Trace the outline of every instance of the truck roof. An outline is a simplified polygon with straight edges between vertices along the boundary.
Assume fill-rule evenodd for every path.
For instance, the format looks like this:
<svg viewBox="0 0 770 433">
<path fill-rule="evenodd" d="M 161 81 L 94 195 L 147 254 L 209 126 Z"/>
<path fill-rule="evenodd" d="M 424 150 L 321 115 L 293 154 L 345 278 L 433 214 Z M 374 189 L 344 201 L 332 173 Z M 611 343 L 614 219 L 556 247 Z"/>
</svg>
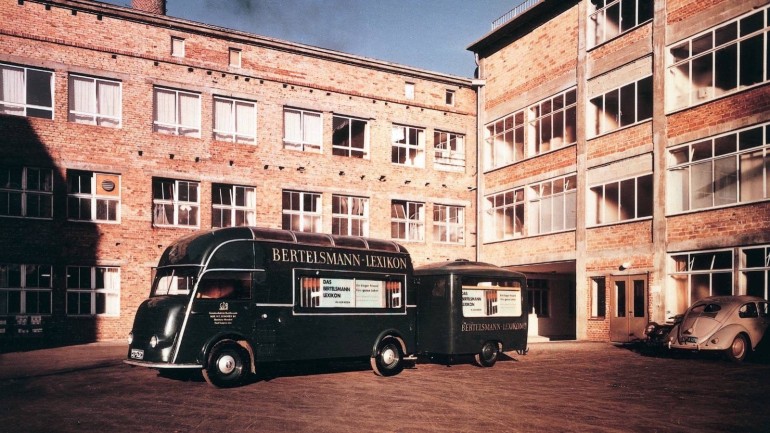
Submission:
<svg viewBox="0 0 770 433">
<path fill-rule="evenodd" d="M 453 273 L 459 273 L 486 276 L 498 276 L 503 277 L 526 278 L 523 273 L 510 270 L 488 263 L 471 261 L 462 259 L 458 260 L 429 264 L 418 267 L 414 269 L 415 276 L 433 275 Z"/>
</svg>

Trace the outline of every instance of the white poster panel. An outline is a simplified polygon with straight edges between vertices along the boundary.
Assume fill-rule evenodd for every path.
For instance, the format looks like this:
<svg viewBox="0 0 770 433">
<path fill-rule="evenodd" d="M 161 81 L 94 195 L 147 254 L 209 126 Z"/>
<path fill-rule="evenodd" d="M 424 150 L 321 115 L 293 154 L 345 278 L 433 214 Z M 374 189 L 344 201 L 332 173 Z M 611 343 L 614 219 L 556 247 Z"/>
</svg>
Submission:
<svg viewBox="0 0 770 433">
<path fill-rule="evenodd" d="M 520 317 L 522 313 L 521 296 L 521 290 L 500 290 L 468 289 L 464 288 L 462 292 L 463 312 L 463 317 Z"/>
<path fill-rule="evenodd" d="M 484 306 L 485 296 L 485 290 L 473 290 L 463 289 L 462 293 L 463 317 L 486 317 Z"/>
<path fill-rule="evenodd" d="M 354 280 L 348 279 L 323 278 L 321 288 L 321 298 L 319 307 L 324 308 L 346 307 L 350 308 L 355 306 L 353 293 L 354 285 Z"/>
<path fill-rule="evenodd" d="M 384 292 L 385 281 L 365 280 L 356 280 L 355 293 L 356 308 L 383 308 L 385 299 Z"/>
<path fill-rule="evenodd" d="M 520 317 L 522 314 L 521 290 L 497 290 L 498 306 L 498 315 L 505 317 Z"/>
</svg>

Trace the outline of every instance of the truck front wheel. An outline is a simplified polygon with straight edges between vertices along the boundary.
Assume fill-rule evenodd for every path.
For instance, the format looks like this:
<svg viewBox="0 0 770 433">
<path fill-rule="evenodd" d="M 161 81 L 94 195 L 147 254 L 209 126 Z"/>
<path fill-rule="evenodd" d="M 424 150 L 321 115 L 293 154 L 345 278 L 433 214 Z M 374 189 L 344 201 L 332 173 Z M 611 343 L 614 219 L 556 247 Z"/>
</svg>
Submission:
<svg viewBox="0 0 770 433">
<path fill-rule="evenodd" d="M 242 383 L 248 371 L 249 359 L 248 352 L 233 340 L 224 340 L 215 344 L 210 353 L 207 364 L 202 372 L 205 380 L 210 384 L 217 387 L 233 387 Z"/>
</svg>

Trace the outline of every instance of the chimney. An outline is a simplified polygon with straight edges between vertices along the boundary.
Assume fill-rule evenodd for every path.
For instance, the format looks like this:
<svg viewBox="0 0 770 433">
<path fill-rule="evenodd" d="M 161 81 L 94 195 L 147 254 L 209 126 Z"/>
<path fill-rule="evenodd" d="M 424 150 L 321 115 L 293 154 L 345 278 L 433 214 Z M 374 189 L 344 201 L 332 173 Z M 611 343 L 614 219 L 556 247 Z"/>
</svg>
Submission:
<svg viewBox="0 0 770 433">
<path fill-rule="evenodd" d="M 166 0 L 132 0 L 131 4 L 133 9 L 159 15 L 166 15 Z"/>
</svg>

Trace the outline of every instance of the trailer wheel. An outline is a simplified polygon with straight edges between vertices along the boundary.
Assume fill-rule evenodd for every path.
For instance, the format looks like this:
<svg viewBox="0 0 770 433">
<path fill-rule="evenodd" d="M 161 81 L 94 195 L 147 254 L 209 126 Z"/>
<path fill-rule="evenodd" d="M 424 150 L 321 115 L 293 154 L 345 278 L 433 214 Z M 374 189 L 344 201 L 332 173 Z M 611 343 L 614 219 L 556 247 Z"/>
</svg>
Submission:
<svg viewBox="0 0 770 433">
<path fill-rule="evenodd" d="M 731 345 L 725 350 L 725 354 L 727 359 L 733 362 L 739 363 L 743 361 L 746 357 L 748 350 L 749 345 L 747 339 L 744 334 L 738 334 L 734 339 Z"/>
<path fill-rule="evenodd" d="M 370 360 L 373 371 L 380 376 L 392 376 L 401 372 L 404 367 L 403 358 L 403 354 L 400 343 L 394 337 L 386 337 L 381 340 L 377 347 L 375 355 Z"/>
<path fill-rule="evenodd" d="M 477 365 L 484 367 L 492 367 L 496 363 L 499 353 L 499 346 L 497 342 L 492 341 L 488 341 L 483 344 L 480 352 L 475 355 L 475 360 Z"/>
<path fill-rule="evenodd" d="M 246 350 L 234 341 L 230 340 L 225 340 L 216 343 L 212 349 L 208 358 L 208 363 L 202 371 L 205 380 L 211 385 L 224 388 L 237 386 L 242 383 L 248 370 L 249 356 Z"/>
</svg>

